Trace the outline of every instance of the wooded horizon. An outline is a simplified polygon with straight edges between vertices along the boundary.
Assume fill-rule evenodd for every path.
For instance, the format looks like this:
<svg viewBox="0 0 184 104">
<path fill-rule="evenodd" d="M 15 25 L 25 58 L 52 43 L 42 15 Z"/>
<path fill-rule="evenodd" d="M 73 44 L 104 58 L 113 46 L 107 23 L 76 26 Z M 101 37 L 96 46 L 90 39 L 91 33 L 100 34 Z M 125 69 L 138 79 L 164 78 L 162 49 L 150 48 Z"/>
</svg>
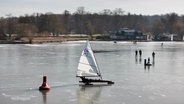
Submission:
<svg viewBox="0 0 184 104">
<path fill-rule="evenodd" d="M 134 29 L 140 31 L 144 33 L 148 33 L 154 35 L 165 34 L 163 33 L 171 34 L 175 34 L 183 36 L 184 32 L 184 16 L 179 16 L 178 14 L 174 13 L 167 14 L 163 15 L 155 15 L 151 16 L 131 14 L 131 13 L 126 14 L 125 15 L 123 10 L 119 8 L 113 11 L 112 11 L 108 9 L 104 9 L 103 12 L 99 13 L 91 13 L 84 11 L 84 7 L 79 7 L 76 11 L 76 12 L 72 14 L 68 11 L 66 10 L 61 14 L 57 14 L 47 13 L 45 14 L 35 13 L 31 15 L 28 15 L 17 17 L 10 16 L 6 18 L 0 18 L 0 39 L 6 39 L 12 37 L 15 33 L 16 35 L 16 39 L 20 39 L 21 37 L 40 36 L 58 36 L 62 34 L 85 34 L 89 35 L 96 34 L 108 34 L 111 32 L 117 31 L 122 28 L 127 28 Z"/>
</svg>

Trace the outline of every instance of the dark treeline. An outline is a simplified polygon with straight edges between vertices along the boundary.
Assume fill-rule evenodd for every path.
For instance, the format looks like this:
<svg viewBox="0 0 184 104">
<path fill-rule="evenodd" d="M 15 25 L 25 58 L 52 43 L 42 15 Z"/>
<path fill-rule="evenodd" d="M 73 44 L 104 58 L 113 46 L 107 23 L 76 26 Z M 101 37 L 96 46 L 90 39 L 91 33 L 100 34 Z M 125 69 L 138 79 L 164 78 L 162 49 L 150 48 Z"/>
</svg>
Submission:
<svg viewBox="0 0 184 104">
<path fill-rule="evenodd" d="M 173 13 L 162 15 L 146 16 L 142 15 L 138 15 L 129 13 L 127 14 L 119 8 L 112 11 L 108 9 L 104 9 L 102 12 L 98 13 L 90 13 L 85 11 L 83 7 L 79 7 L 76 11 L 76 12 L 71 14 L 70 12 L 66 10 L 61 14 L 55 14 L 49 13 L 43 14 L 35 13 L 31 15 L 28 15 L 17 17 L 10 16 L 6 18 L 0 18 L 0 39 L 9 39 L 13 37 L 16 39 L 20 39 L 21 37 L 46 36 L 58 36 L 61 34 L 85 34 L 89 35 L 96 34 L 105 34 L 119 30 L 121 28 L 130 28 L 138 30 L 143 32 L 144 33 L 148 33 L 153 35 L 157 35 L 165 33 L 168 34 L 177 34 L 181 36 L 184 34 L 184 16 L 179 16 L 175 13 Z"/>
</svg>

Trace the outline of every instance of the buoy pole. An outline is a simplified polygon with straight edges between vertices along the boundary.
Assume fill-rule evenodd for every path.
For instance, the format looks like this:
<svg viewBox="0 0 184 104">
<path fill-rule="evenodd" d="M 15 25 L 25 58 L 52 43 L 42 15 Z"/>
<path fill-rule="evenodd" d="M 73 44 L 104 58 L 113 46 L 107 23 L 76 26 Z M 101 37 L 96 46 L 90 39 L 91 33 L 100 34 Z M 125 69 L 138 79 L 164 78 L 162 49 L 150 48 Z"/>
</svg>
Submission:
<svg viewBox="0 0 184 104">
<path fill-rule="evenodd" d="M 41 86 L 39 88 L 40 91 L 45 90 L 50 90 L 50 87 L 47 83 L 47 76 L 43 76 L 43 82 Z"/>
</svg>

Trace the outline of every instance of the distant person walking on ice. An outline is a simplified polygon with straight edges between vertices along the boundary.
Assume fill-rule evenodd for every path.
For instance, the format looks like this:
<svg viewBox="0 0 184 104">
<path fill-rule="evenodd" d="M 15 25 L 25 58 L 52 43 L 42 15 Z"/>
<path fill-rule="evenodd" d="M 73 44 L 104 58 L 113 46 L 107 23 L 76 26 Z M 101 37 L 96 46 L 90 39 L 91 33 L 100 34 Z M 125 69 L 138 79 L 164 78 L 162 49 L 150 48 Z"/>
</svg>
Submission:
<svg viewBox="0 0 184 104">
<path fill-rule="evenodd" d="M 161 43 L 161 46 L 163 46 L 163 43 Z"/>
<path fill-rule="evenodd" d="M 139 52 L 140 58 L 142 54 L 142 51 L 140 49 Z"/>
<path fill-rule="evenodd" d="M 136 49 L 135 54 L 137 57 L 138 52 Z"/>
<path fill-rule="evenodd" d="M 154 59 L 155 57 L 155 53 L 153 51 L 152 56 Z"/>
</svg>

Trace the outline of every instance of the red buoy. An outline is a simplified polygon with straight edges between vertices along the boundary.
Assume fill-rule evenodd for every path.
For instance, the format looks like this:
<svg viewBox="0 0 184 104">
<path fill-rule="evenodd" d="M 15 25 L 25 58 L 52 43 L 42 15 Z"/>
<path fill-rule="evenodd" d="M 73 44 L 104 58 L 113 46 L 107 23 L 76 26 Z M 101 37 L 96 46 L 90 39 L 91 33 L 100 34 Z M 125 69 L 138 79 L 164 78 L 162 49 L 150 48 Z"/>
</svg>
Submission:
<svg viewBox="0 0 184 104">
<path fill-rule="evenodd" d="M 47 76 L 43 76 L 43 82 L 41 86 L 40 85 L 39 90 L 50 90 L 50 87 L 47 83 Z"/>
</svg>

